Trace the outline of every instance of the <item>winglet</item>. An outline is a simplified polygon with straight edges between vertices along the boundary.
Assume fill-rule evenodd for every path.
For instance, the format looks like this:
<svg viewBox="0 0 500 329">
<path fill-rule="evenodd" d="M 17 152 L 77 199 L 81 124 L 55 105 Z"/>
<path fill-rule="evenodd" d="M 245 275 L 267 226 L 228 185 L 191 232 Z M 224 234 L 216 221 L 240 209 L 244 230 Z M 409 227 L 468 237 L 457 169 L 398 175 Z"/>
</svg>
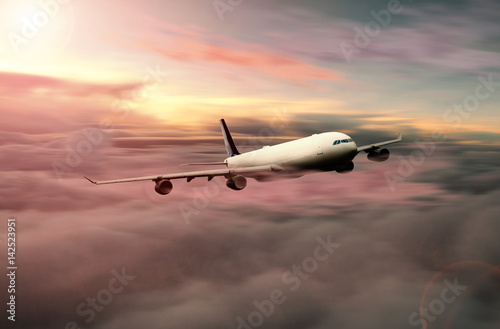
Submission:
<svg viewBox="0 0 500 329">
<path fill-rule="evenodd" d="M 232 138 L 224 119 L 220 119 L 222 133 L 224 138 L 224 141 L 229 158 L 235 155 L 239 155 L 240 153 L 237 149 L 235 144 Z"/>
<path fill-rule="evenodd" d="M 403 140 L 402 136 L 402 132 L 401 134 L 400 132 L 397 138 L 397 140 L 402 141 Z"/>
<path fill-rule="evenodd" d="M 85 176 L 83 177 L 85 178 L 93 184 L 97 185 L 97 182 L 92 180 L 89 178 Z"/>
</svg>

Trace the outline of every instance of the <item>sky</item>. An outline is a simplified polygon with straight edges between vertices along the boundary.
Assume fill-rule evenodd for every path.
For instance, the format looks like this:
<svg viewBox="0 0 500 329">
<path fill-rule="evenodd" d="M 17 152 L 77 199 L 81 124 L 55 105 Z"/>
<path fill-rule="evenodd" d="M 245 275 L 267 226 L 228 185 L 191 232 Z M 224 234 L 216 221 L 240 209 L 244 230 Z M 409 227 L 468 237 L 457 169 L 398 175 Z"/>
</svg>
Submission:
<svg viewBox="0 0 500 329">
<path fill-rule="evenodd" d="M 500 248 L 499 235 L 500 137 L 500 4 L 496 1 L 439 1 L 159 0 L 86 0 L 0 0 L 0 236 L 5 242 L 9 218 L 16 218 L 16 322 L 8 320 L 4 309 L 1 321 L 9 328 L 368 328 L 495 328 L 500 324 Z M 358 154 L 352 174 L 318 173 L 295 179 L 263 183 L 251 180 L 242 192 L 228 189 L 223 178 L 172 181 L 175 189 L 167 196 L 157 195 L 152 182 L 94 186 L 82 176 L 103 180 L 185 171 L 182 163 L 222 161 L 226 156 L 218 120 L 224 117 L 239 149 L 246 151 L 327 131 L 340 131 L 348 134 L 360 145 L 391 139 L 403 132 L 404 142 L 390 146 L 391 156 L 387 162 L 375 163 Z M 9 300 L 7 275 L 0 280 L 3 305 Z M 1 265 L 7 268 L 7 243 Z"/>
</svg>

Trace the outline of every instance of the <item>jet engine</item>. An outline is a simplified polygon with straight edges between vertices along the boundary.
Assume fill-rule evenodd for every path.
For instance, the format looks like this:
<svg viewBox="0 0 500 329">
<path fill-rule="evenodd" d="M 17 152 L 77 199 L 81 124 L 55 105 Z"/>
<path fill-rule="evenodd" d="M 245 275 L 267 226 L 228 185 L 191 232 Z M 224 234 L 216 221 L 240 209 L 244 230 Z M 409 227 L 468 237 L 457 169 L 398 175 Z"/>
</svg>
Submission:
<svg viewBox="0 0 500 329">
<path fill-rule="evenodd" d="M 234 190 L 241 190 L 245 188 L 247 183 L 247 181 L 245 177 L 238 175 L 236 176 L 234 176 L 228 179 L 226 182 L 227 187 L 228 187 Z"/>
<path fill-rule="evenodd" d="M 350 173 L 354 168 L 354 163 L 351 161 L 346 164 L 340 167 L 337 167 L 336 171 L 339 173 L 343 174 Z"/>
<path fill-rule="evenodd" d="M 374 150 L 369 152 L 367 156 L 367 158 L 371 161 L 379 162 L 383 162 L 387 160 L 389 158 L 390 154 L 389 150 L 385 149 L 376 149 Z"/>
<path fill-rule="evenodd" d="M 170 193 L 171 192 L 173 188 L 173 184 L 170 181 L 170 180 L 165 179 L 163 180 L 156 181 L 155 187 L 155 191 L 160 194 L 162 195 L 166 195 Z"/>
</svg>

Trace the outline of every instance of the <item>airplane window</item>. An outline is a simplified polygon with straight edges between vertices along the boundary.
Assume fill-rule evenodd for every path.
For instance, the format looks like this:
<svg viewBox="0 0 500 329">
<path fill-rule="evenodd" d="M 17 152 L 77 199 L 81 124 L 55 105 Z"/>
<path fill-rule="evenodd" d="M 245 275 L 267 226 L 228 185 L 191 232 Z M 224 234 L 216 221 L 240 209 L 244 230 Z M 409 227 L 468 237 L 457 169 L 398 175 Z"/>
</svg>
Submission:
<svg viewBox="0 0 500 329">
<path fill-rule="evenodd" d="M 348 143 L 348 141 L 349 140 L 345 139 L 340 142 L 344 143 Z"/>
<path fill-rule="evenodd" d="M 341 141 L 337 140 L 333 142 L 333 146 L 334 145 L 340 144 L 338 143 Z"/>
<path fill-rule="evenodd" d="M 349 142 L 353 142 L 353 140 L 352 139 L 348 139 Z"/>
</svg>

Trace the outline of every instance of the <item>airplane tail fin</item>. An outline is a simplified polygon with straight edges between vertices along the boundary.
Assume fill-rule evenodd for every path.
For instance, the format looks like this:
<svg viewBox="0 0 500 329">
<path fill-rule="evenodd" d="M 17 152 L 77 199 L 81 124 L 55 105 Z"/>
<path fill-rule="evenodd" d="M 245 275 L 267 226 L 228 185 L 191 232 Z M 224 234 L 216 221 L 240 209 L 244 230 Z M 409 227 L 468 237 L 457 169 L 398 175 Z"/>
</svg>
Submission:
<svg viewBox="0 0 500 329">
<path fill-rule="evenodd" d="M 235 155 L 239 155 L 240 153 L 237 149 L 235 144 L 228 129 L 224 119 L 220 119 L 222 133 L 224 138 L 224 141 L 229 158 Z"/>
</svg>

